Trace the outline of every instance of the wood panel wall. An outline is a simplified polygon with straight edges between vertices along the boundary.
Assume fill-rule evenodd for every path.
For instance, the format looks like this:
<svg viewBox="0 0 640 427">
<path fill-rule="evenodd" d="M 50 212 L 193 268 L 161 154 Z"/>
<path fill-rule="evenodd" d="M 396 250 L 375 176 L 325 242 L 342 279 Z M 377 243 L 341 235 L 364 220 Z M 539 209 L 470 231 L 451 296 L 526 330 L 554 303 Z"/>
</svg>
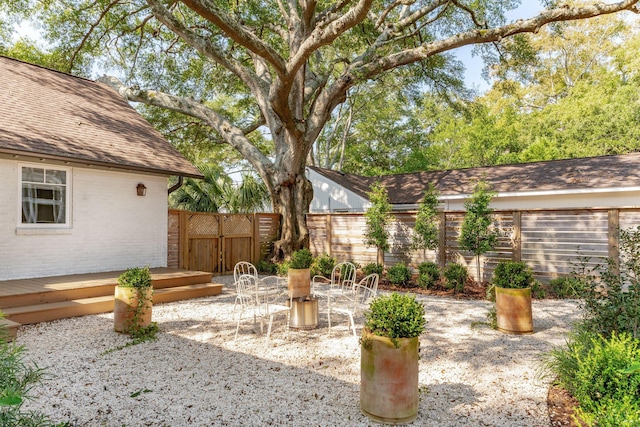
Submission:
<svg viewBox="0 0 640 427">
<path fill-rule="evenodd" d="M 177 210 L 169 210 L 168 221 L 168 243 L 167 266 L 171 268 L 179 268 L 211 272 L 216 275 L 229 274 L 238 261 L 249 261 L 255 264 L 267 257 L 273 247 L 274 242 L 279 236 L 280 216 L 276 214 L 261 213 L 253 214 L 227 214 L 192 212 Z"/>
<path fill-rule="evenodd" d="M 618 244 L 617 237 L 619 228 L 626 229 L 640 227 L 640 209 L 635 208 L 603 209 L 583 209 L 494 211 L 494 225 L 500 236 L 497 248 L 480 258 L 482 280 L 490 280 L 494 269 L 498 262 L 505 260 L 525 261 L 532 269 L 539 280 L 547 282 L 553 278 L 567 275 L 583 266 L 591 268 L 608 257 L 618 257 Z M 465 212 L 441 212 L 440 217 L 440 245 L 436 251 L 408 250 L 415 221 L 415 212 L 397 213 L 395 222 L 390 229 L 392 249 L 384 255 L 386 267 L 402 261 L 414 267 L 425 261 L 433 261 L 443 266 L 452 261 L 463 263 L 475 277 L 476 257 L 459 249 L 458 239 Z M 325 253 L 332 255 L 339 261 L 352 260 L 362 265 L 376 261 L 376 250 L 365 246 L 363 242 L 366 225 L 364 215 L 353 213 L 334 213 L 330 214 L 309 214 L 307 218 L 311 236 L 311 249 L 315 256 Z"/>
</svg>

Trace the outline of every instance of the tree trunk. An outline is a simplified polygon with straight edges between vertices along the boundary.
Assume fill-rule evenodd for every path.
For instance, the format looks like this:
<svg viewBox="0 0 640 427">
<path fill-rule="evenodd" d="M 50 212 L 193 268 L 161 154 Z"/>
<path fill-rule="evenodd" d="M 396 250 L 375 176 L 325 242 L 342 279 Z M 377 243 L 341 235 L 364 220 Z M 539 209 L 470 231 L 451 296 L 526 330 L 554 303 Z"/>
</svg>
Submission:
<svg viewBox="0 0 640 427">
<path fill-rule="evenodd" d="M 313 196 L 313 190 L 312 185 L 305 175 L 304 165 L 290 178 L 285 180 L 281 179 L 277 181 L 272 178 L 273 185 L 271 193 L 274 212 L 281 214 L 281 230 L 280 239 L 275 242 L 272 260 L 279 261 L 288 258 L 293 251 L 309 246 L 309 233 L 306 222 L 306 215 Z"/>
</svg>

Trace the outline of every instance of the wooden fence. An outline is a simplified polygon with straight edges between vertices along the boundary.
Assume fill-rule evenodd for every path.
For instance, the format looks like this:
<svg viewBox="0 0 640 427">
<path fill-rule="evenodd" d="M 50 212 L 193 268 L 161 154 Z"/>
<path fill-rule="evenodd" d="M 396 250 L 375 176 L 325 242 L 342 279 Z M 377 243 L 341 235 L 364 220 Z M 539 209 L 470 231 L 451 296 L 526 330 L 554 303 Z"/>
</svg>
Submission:
<svg viewBox="0 0 640 427">
<path fill-rule="evenodd" d="M 499 242 L 495 250 L 486 254 L 480 258 L 482 280 L 490 280 L 495 265 L 502 260 L 525 261 L 533 270 L 537 278 L 544 282 L 556 277 L 567 275 L 579 268 L 584 260 L 589 269 L 609 257 L 618 258 L 618 229 L 637 228 L 640 224 L 640 209 L 635 208 L 595 209 L 532 210 L 494 211 L 494 224 L 500 234 Z M 469 269 L 470 274 L 475 275 L 477 258 L 468 253 L 460 251 L 458 239 L 465 212 L 441 212 L 439 247 L 436 251 L 414 251 L 408 250 L 415 221 L 415 212 L 397 213 L 391 231 L 392 249 L 385 254 L 385 265 L 390 266 L 401 261 L 416 267 L 420 262 L 433 261 L 443 266 L 452 261 L 460 262 Z M 311 250 L 316 256 L 326 252 L 341 261 L 351 260 L 363 265 L 376 262 L 376 248 L 366 248 L 363 242 L 365 219 L 363 214 L 350 213 L 310 214 L 306 218 L 311 235 Z"/>
<path fill-rule="evenodd" d="M 237 261 L 250 261 L 256 264 L 270 253 L 274 242 L 279 237 L 280 218 L 278 214 L 263 213 L 251 214 L 227 214 L 192 212 L 177 210 L 169 210 L 168 217 L 168 267 L 212 272 L 216 275 L 230 274 Z"/>
</svg>

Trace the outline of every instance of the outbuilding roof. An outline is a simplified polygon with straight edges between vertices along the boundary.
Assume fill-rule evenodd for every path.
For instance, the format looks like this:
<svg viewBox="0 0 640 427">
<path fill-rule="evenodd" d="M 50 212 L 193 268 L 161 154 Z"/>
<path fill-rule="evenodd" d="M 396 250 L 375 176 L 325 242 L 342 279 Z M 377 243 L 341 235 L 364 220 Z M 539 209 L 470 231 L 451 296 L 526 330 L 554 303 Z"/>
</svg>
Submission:
<svg viewBox="0 0 640 427">
<path fill-rule="evenodd" d="M 0 80 L 2 87 L 0 98 L 0 154 L 21 155 L 146 172 L 194 177 L 202 177 L 201 173 L 188 161 L 132 107 L 120 95 L 105 84 L 59 72 L 6 57 L 0 55 Z"/>
<path fill-rule="evenodd" d="M 390 204 L 418 204 L 423 197 L 428 183 L 432 183 L 439 189 L 441 196 L 466 195 L 471 194 L 479 180 L 487 182 L 492 190 L 501 193 L 508 193 L 552 191 L 566 191 L 582 189 L 595 189 L 640 187 L 640 153 L 526 163 L 439 171 L 430 171 L 373 177 L 368 177 L 312 167 L 314 171 L 367 199 L 372 183 L 379 182 L 387 189 Z"/>
</svg>

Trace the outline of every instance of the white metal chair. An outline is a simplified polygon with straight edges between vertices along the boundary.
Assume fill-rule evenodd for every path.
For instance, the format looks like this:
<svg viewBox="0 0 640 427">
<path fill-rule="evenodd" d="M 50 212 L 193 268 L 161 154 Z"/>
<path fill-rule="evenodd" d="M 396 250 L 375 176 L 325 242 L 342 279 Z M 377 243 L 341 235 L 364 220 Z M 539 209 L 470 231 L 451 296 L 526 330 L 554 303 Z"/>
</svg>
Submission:
<svg viewBox="0 0 640 427">
<path fill-rule="evenodd" d="M 336 291 L 345 292 L 345 290 L 350 290 L 355 282 L 356 274 L 356 266 L 350 262 L 342 262 L 335 265 L 332 271 L 330 279 L 323 276 L 317 275 L 312 278 L 311 291 L 313 295 L 317 295 L 324 296 L 324 292 L 318 287 L 322 285 L 328 285 L 329 291 Z"/>
<path fill-rule="evenodd" d="M 358 283 L 354 284 L 350 293 L 346 292 L 340 297 L 336 298 L 334 302 L 328 306 L 328 322 L 329 334 L 331 331 L 331 312 L 347 315 L 350 321 L 350 327 L 352 328 L 354 336 L 356 336 L 356 331 L 354 317 L 369 306 L 372 299 L 377 295 L 377 291 L 379 279 L 379 275 L 375 273 L 363 277 Z"/>
<path fill-rule="evenodd" d="M 261 286 L 267 286 L 274 287 L 280 291 L 273 294 L 274 300 L 278 298 L 282 294 L 286 293 L 286 289 L 280 289 L 280 278 L 276 276 L 259 277 L 257 268 L 251 263 L 246 261 L 239 261 L 234 267 L 234 283 L 237 290 L 237 282 L 242 275 L 249 275 L 254 277 L 261 282 Z M 238 294 L 234 303 L 233 311 L 235 312 L 236 306 L 239 301 L 240 297 Z"/>
<path fill-rule="evenodd" d="M 240 305 L 241 309 L 238 319 L 234 341 L 238 340 L 237 339 L 241 321 L 252 316 L 255 325 L 257 318 L 260 322 L 261 333 L 264 333 L 263 327 L 264 321 L 268 320 L 268 329 L 266 339 L 266 343 L 268 343 L 272 327 L 274 316 L 281 313 L 287 313 L 287 326 L 289 323 L 290 306 L 272 303 L 273 293 L 277 293 L 279 289 L 268 286 L 264 287 L 260 280 L 254 276 L 249 274 L 245 274 L 240 276 L 236 282 L 237 295 L 236 300 Z"/>
</svg>

